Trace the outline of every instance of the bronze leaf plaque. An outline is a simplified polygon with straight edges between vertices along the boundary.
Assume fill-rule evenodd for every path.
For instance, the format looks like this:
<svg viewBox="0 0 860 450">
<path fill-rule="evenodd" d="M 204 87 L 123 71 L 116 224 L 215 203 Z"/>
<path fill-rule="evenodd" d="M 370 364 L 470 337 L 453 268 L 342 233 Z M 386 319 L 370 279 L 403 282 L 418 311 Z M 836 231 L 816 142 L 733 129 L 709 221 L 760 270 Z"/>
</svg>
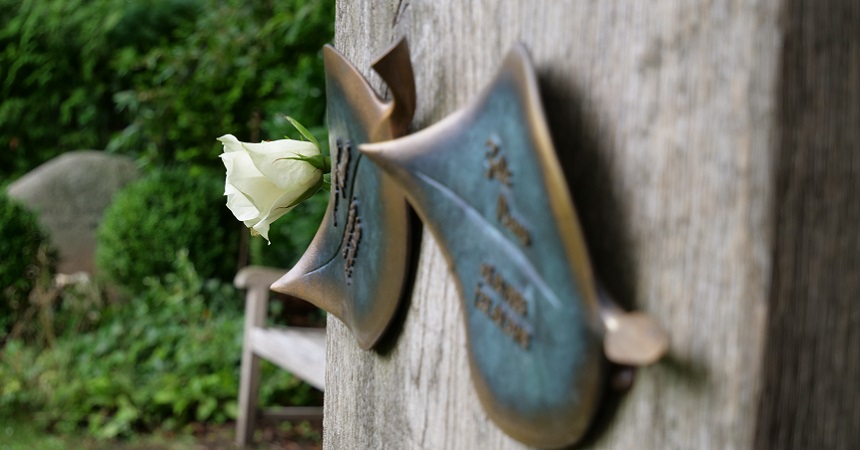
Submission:
<svg viewBox="0 0 860 450">
<path fill-rule="evenodd" d="M 486 412 L 506 433 L 527 444 L 544 448 L 570 445 L 582 438 L 601 400 L 608 359 L 631 366 L 653 362 L 666 350 L 667 336 L 645 314 L 627 314 L 601 297 L 598 290 L 567 183 L 559 165 L 540 102 L 536 79 L 525 48 L 519 45 L 511 51 L 494 81 L 476 101 L 427 129 L 387 142 L 362 144 L 359 149 L 400 185 L 421 218 L 436 238 L 454 274 L 462 302 L 473 383 Z"/>
<path fill-rule="evenodd" d="M 409 208 L 401 191 L 357 150 L 360 144 L 392 139 L 403 134 L 411 121 L 415 106 L 415 88 L 407 42 L 403 39 L 386 52 L 373 66 L 390 88 L 393 100 L 383 101 L 354 66 L 329 45 L 324 48 L 326 79 L 327 115 L 332 157 L 331 193 L 328 208 L 323 221 L 309 248 L 297 264 L 281 279 L 272 286 L 273 290 L 309 301 L 333 314 L 350 328 L 362 348 L 369 349 L 379 340 L 392 318 L 405 289 L 407 271 L 409 267 L 411 233 Z"/>
</svg>

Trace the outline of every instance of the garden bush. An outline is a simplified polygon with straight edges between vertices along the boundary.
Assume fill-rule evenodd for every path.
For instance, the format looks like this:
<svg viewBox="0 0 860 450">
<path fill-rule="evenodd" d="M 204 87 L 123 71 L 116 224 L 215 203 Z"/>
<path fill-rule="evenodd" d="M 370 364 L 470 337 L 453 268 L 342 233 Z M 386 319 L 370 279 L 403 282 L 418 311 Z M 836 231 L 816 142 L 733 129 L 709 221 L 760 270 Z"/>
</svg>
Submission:
<svg viewBox="0 0 860 450">
<path fill-rule="evenodd" d="M 0 418 L 10 414 L 31 412 L 32 423 L 44 429 L 72 433 L 83 427 L 97 437 L 127 436 L 136 432 L 156 429 L 179 429 L 191 422 L 220 423 L 235 418 L 243 321 L 241 314 L 233 305 L 242 303 L 238 293 L 231 285 L 198 276 L 185 251 L 179 251 L 170 272 L 160 277 L 147 277 L 144 289 L 129 302 L 111 305 L 104 310 L 98 326 L 90 331 L 63 335 L 50 348 L 29 346 L 18 340 L 10 341 L 0 353 Z M 261 405 L 297 405 L 320 404 L 321 394 L 287 373 L 265 364 L 260 392 Z"/>
<path fill-rule="evenodd" d="M 142 51 L 127 46 L 112 63 L 115 71 L 128 74 L 129 88 L 115 93 L 114 100 L 128 124 L 108 148 L 136 152 L 149 161 L 180 161 L 187 164 L 211 165 L 220 163 L 214 158 L 220 151 L 220 146 L 213 138 L 229 132 L 244 141 L 281 138 L 293 129 L 282 116 L 289 115 L 310 126 L 323 124 L 325 105 L 321 47 L 332 38 L 334 4 L 329 0 L 287 0 L 276 2 L 235 1 L 207 2 L 206 11 L 193 23 L 176 29 L 177 41 Z"/>
<path fill-rule="evenodd" d="M 178 162 L 216 168 L 219 148 L 214 138 L 229 132 L 245 141 L 280 138 L 292 129 L 280 115 L 287 114 L 314 128 L 324 123 L 324 81 L 320 47 L 333 37 L 334 0 L 283 0 L 275 2 L 249 2 L 242 0 L 49 0 L 34 1 L 0 0 L 0 147 L 0 178 L 12 178 L 65 151 L 94 147 L 139 157 L 144 164 L 163 165 Z"/>
<path fill-rule="evenodd" d="M 202 278 L 216 277 L 230 281 L 237 271 L 237 251 L 240 225 L 225 206 L 223 174 L 206 172 L 194 175 L 188 169 L 172 168 L 158 170 L 127 186 L 115 196 L 112 204 L 106 211 L 97 233 L 96 263 L 99 270 L 117 285 L 133 292 L 142 289 L 144 278 L 169 273 L 177 250 L 188 249 L 190 260 Z"/>
<path fill-rule="evenodd" d="M 47 236 L 40 226 L 36 214 L 6 195 L 4 190 L 0 190 L 0 347 L 10 326 L 18 320 L 28 306 L 28 297 L 39 280 L 50 279 L 56 264 L 56 252 L 51 249 Z"/>
<path fill-rule="evenodd" d="M 108 32 L 118 22 L 119 14 L 114 0 L 44 0 L 36 1 L 0 0 L 0 96 L 3 100 L 0 104 L 0 178 L 14 177 L 67 150 L 87 148 L 103 148 L 115 127 L 111 91 L 114 80 L 108 70 L 111 53 Z"/>
</svg>

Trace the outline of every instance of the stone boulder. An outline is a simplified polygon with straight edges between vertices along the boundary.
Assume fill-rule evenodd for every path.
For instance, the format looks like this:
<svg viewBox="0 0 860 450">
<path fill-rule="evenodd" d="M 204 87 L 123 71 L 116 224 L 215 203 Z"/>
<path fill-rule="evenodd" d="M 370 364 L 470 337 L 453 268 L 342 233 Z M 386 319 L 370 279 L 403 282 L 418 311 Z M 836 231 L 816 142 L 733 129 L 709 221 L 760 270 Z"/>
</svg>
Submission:
<svg viewBox="0 0 860 450">
<path fill-rule="evenodd" d="M 57 272 L 64 273 L 86 272 L 95 273 L 94 259 L 96 243 L 96 232 L 105 210 L 110 204 L 115 193 L 140 175 L 133 161 L 129 158 L 91 150 L 80 150 L 65 153 L 41 165 L 10 185 L 7 192 L 10 197 L 15 198 L 39 214 L 41 224 L 49 234 L 52 243 L 61 256 Z"/>
</svg>

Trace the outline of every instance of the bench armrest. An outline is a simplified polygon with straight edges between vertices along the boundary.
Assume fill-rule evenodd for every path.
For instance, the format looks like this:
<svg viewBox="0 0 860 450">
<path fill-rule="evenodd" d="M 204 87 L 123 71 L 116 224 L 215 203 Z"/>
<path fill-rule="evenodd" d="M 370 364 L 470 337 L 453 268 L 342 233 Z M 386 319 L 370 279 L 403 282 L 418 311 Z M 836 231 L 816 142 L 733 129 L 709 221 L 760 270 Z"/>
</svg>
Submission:
<svg viewBox="0 0 860 450">
<path fill-rule="evenodd" d="M 234 280 L 234 284 L 237 288 L 242 289 L 253 288 L 259 286 L 265 286 L 266 290 L 277 280 L 287 273 L 288 270 L 261 266 L 248 266 L 239 270 Z"/>
</svg>

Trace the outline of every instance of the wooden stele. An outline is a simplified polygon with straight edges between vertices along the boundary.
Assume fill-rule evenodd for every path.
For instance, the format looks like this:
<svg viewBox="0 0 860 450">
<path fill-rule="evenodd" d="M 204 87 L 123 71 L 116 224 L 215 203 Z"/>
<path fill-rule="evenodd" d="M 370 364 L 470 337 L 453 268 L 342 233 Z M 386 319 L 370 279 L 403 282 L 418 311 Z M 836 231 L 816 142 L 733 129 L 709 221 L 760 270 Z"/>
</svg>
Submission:
<svg viewBox="0 0 860 450">
<path fill-rule="evenodd" d="M 479 399 L 491 419 L 505 432 L 524 443 L 542 448 L 566 446 L 579 440 L 588 428 L 601 399 L 608 360 L 627 365 L 644 365 L 655 361 L 667 350 L 668 336 L 645 314 L 627 314 L 599 293 L 566 181 L 558 162 L 544 117 L 534 73 L 525 48 L 517 45 L 510 53 L 493 83 L 474 103 L 429 128 L 390 142 L 361 145 L 361 151 L 395 179 L 439 244 L 455 276 L 464 312 L 472 377 Z"/>
<path fill-rule="evenodd" d="M 378 96 L 354 66 L 331 46 L 324 47 L 327 102 L 327 117 L 332 155 L 331 197 L 323 221 L 309 248 L 297 264 L 283 277 L 271 286 L 273 290 L 309 301 L 337 317 L 350 328 L 362 348 L 369 349 L 379 340 L 394 315 L 405 287 L 410 258 L 411 229 L 409 208 L 401 191 L 357 150 L 359 144 L 396 138 L 405 132 L 415 108 L 415 89 L 407 42 L 401 39 L 372 66 L 388 84 L 394 99 L 386 102 Z"/>
</svg>

